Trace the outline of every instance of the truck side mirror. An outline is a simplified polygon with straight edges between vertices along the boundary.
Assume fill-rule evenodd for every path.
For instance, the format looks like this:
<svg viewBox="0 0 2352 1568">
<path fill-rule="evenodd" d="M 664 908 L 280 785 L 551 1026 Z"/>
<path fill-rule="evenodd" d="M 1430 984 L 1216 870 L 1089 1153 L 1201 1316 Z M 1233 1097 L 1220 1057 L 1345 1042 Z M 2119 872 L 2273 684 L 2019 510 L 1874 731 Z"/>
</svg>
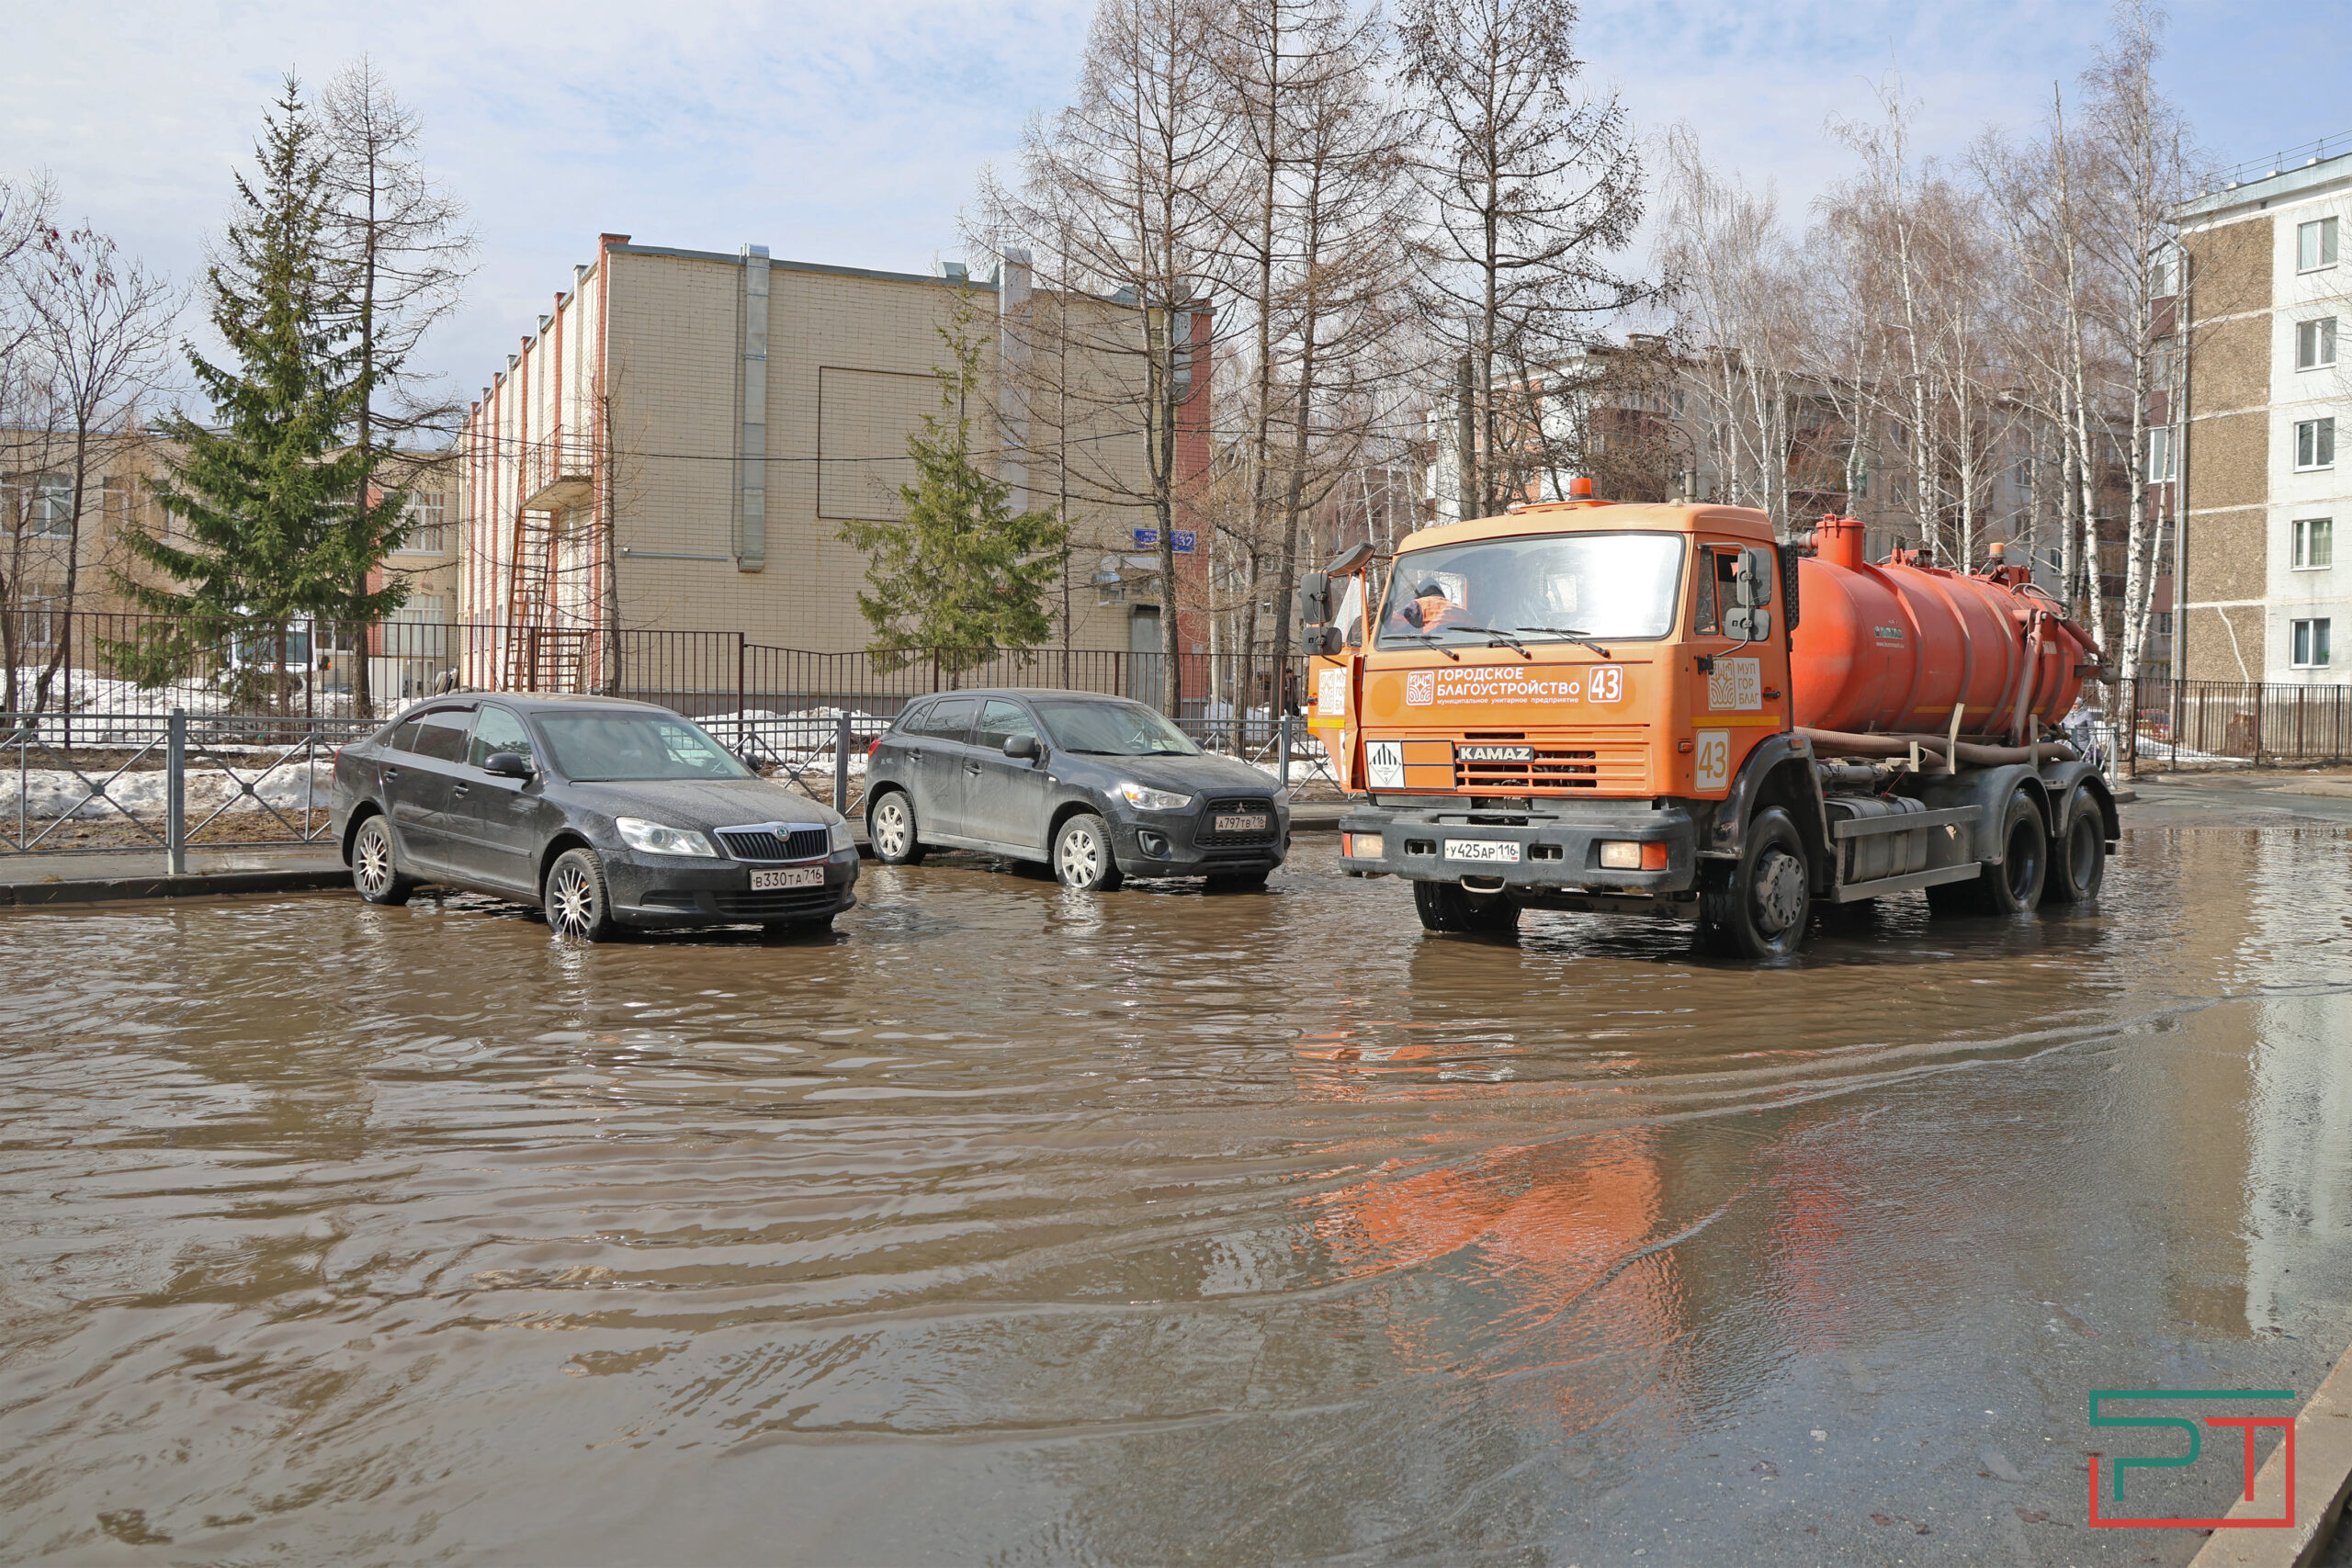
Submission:
<svg viewBox="0 0 2352 1568">
<path fill-rule="evenodd" d="M 1311 636 L 1309 640 L 1313 643 L 1313 651 L 1325 656 L 1336 656 L 1341 652 L 1346 645 L 1341 628 L 1336 625 L 1327 624 L 1320 628 L 1319 636 Z"/>
<path fill-rule="evenodd" d="M 1724 635 L 1746 643 L 1761 643 L 1770 640 L 1771 627 L 1770 612 L 1753 606 L 1738 606 L 1725 612 L 1724 617 Z"/>
<path fill-rule="evenodd" d="M 1302 625 L 1311 630 L 1329 623 L 1329 579 L 1327 573 L 1317 571 L 1301 573 L 1296 592 L 1296 599 Z"/>
<path fill-rule="evenodd" d="M 1771 598 L 1771 585 L 1778 565 L 1774 551 L 1763 547 L 1749 547 L 1741 551 L 1734 576 L 1734 594 L 1737 606 L 1751 608 L 1769 604 Z"/>
</svg>

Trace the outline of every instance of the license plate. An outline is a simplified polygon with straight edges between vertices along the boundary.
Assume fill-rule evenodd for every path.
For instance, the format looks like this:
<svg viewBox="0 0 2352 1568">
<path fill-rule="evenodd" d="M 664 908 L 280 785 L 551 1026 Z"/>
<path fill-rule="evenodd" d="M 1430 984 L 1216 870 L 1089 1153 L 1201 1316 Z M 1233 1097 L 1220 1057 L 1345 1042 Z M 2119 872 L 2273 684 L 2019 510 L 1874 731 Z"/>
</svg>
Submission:
<svg viewBox="0 0 2352 1568">
<path fill-rule="evenodd" d="M 1245 815 L 1219 815 L 1214 818 L 1214 831 L 1221 834 L 1234 833 L 1265 832 L 1271 824 L 1266 814 Z"/>
<path fill-rule="evenodd" d="M 1446 840 L 1444 843 L 1444 858 L 1458 861 L 1496 863 L 1518 863 L 1521 859 L 1521 845 L 1518 841 Z"/>
<path fill-rule="evenodd" d="M 751 890 L 756 892 L 824 886 L 825 874 L 824 866 L 810 866 L 753 871 L 751 874 Z"/>
</svg>

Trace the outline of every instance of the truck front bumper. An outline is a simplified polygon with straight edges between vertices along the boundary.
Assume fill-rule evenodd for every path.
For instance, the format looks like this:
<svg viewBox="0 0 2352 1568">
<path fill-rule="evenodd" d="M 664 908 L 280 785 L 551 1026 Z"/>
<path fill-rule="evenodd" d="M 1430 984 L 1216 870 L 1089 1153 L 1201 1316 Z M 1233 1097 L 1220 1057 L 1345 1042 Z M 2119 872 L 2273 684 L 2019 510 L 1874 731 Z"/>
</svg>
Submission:
<svg viewBox="0 0 2352 1568">
<path fill-rule="evenodd" d="M 1696 887 L 1698 825 L 1690 811 L 1679 805 L 1653 809 L 1646 801 L 1546 802 L 1531 811 L 1470 810 L 1467 802 L 1433 803 L 1426 807 L 1359 807 L 1341 819 L 1342 869 L 1353 875 L 1392 874 L 1418 881 L 1458 882 L 1478 892 L 1506 892 L 1525 902 L 1569 908 L 1600 908 L 1595 899 L 1644 897 L 1668 901 Z M 1602 865 L 1602 844 L 1641 844 L 1649 869 L 1611 868 Z"/>
</svg>

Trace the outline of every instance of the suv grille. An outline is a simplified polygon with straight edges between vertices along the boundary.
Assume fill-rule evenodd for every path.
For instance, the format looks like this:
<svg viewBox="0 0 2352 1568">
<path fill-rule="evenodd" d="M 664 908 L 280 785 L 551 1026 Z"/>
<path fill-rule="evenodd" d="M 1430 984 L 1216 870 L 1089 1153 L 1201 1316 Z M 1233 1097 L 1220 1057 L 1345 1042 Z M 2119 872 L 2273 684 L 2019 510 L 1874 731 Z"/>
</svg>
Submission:
<svg viewBox="0 0 2352 1568">
<path fill-rule="evenodd" d="M 1271 800 L 1262 798 L 1233 797 L 1214 799 L 1206 804 L 1199 830 L 1194 835 L 1194 846 L 1204 849 L 1271 845 L 1278 840 L 1278 828 Z M 1229 814 L 1263 814 L 1269 826 L 1261 832 L 1217 833 L 1213 829 L 1216 816 Z"/>
<path fill-rule="evenodd" d="M 832 887 L 754 893 L 720 892 L 714 896 L 719 916 L 745 919 L 773 919 L 821 912 L 836 904 L 840 897 L 840 889 Z"/>
<path fill-rule="evenodd" d="M 829 830 L 821 827 L 795 827 L 786 836 L 764 830 L 741 830 L 721 831 L 718 835 L 723 848 L 735 859 L 746 861 L 787 861 L 818 858 L 827 853 L 830 841 Z"/>
</svg>

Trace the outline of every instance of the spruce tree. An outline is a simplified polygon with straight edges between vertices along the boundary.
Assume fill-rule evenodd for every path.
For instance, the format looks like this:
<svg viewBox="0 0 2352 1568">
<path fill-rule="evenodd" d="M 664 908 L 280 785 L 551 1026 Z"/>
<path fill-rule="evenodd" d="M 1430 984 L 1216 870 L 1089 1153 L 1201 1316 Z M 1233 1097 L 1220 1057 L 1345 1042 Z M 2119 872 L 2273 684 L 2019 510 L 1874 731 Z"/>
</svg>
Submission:
<svg viewBox="0 0 2352 1568">
<path fill-rule="evenodd" d="M 215 365 L 190 344 L 184 347 L 216 423 L 208 427 L 180 412 L 163 423 L 162 433 L 177 446 L 156 490 L 173 522 L 164 536 L 126 531 L 130 554 L 164 576 L 164 583 L 116 577 L 134 604 L 163 619 L 144 625 L 118 654 L 136 679 L 160 685 L 236 638 L 265 651 L 283 645 L 290 622 L 372 621 L 394 610 L 408 592 L 401 579 L 368 592 L 368 572 L 399 540 L 405 492 L 371 487 L 383 449 L 343 445 L 365 394 L 351 342 L 353 310 L 331 247 L 326 146 L 290 73 L 256 146 L 256 175 L 236 176 L 236 215 L 205 276 L 210 320 L 233 357 L 234 367 Z M 281 707 L 288 694 L 282 673 L 266 694 Z"/>
<path fill-rule="evenodd" d="M 869 592 L 858 594 L 859 609 L 875 634 L 867 648 L 879 670 L 897 670 L 928 654 L 952 677 L 985 662 L 999 650 L 1035 648 L 1052 635 L 1046 596 L 1056 581 L 1069 529 L 1051 510 L 1012 511 L 1010 485 L 987 473 L 974 457 L 970 402 L 982 386 L 978 311 L 960 292 L 950 325 L 938 329 L 953 364 L 935 367 L 942 404 L 907 441 L 917 479 L 899 490 L 906 512 L 901 521 L 845 522 L 840 536 L 867 554 Z"/>
</svg>

